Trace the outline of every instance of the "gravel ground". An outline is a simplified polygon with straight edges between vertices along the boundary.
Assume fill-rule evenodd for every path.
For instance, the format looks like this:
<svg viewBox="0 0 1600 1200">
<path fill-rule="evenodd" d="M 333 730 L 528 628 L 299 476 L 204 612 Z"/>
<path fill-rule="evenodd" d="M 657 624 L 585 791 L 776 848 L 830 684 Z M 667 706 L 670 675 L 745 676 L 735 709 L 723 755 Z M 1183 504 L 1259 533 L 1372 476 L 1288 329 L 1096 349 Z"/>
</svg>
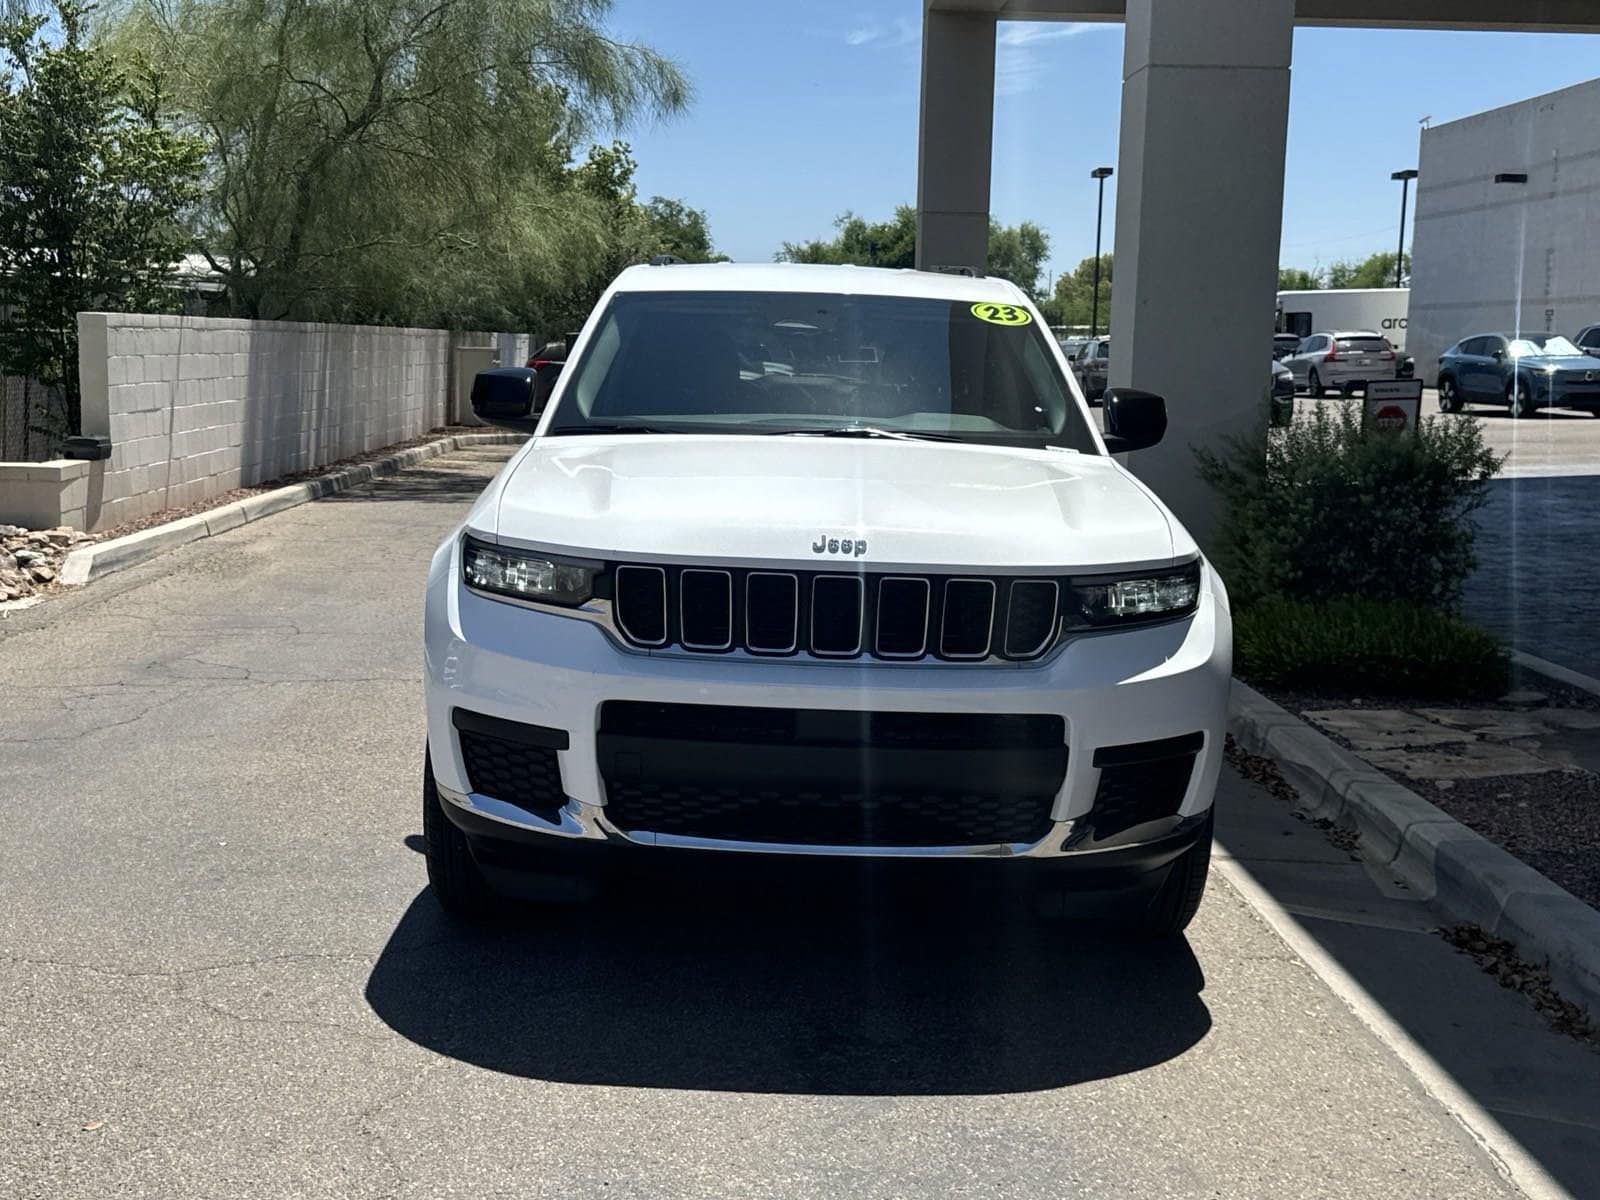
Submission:
<svg viewBox="0 0 1600 1200">
<path fill-rule="evenodd" d="M 0 603 L 23 599 L 55 589 L 58 575 L 66 554 L 75 547 L 98 538 L 66 527 L 44 530 L 29 530 L 19 525 L 0 524 Z"/>
<path fill-rule="evenodd" d="M 1432 781 L 1385 770 L 1392 779 L 1418 794 L 1595 908 L 1600 909 L 1600 774 L 1576 766 L 1537 774 Z M 1445 706 L 1436 698 L 1353 697 L 1334 693 L 1290 692 L 1257 688 L 1295 714 L 1328 709 L 1369 707 L 1412 711 Z M 1546 696 L 1550 707 L 1600 710 L 1600 698 L 1538 677 L 1519 677 L 1516 687 L 1534 689 Z M 1449 708 L 1505 709 L 1513 706 L 1500 701 L 1479 702 L 1448 701 Z M 1319 726 L 1318 730 L 1353 752 L 1360 752 L 1337 734 Z"/>
<path fill-rule="evenodd" d="M 1600 777 L 1583 770 L 1564 770 L 1540 774 L 1433 783 L 1423 780 L 1399 779 L 1419 794 L 1592 906 L 1600 910 Z"/>
</svg>

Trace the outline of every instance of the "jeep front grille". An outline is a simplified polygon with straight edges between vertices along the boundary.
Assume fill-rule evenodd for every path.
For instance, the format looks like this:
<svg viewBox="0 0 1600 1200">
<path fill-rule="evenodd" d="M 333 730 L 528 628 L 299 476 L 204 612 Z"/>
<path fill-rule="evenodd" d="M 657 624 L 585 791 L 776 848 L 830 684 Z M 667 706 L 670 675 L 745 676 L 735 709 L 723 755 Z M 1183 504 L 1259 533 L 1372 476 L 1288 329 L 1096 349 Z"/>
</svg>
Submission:
<svg viewBox="0 0 1600 1200">
<path fill-rule="evenodd" d="M 809 655 L 830 659 L 874 658 L 907 661 L 931 658 L 948 661 L 1027 660 L 1041 657 L 1055 645 L 1061 625 L 1063 591 L 1056 579 L 720 569 L 623 564 L 611 571 L 615 627 L 626 641 L 641 648 L 675 646 L 698 653 L 738 651 L 761 656 Z"/>
</svg>

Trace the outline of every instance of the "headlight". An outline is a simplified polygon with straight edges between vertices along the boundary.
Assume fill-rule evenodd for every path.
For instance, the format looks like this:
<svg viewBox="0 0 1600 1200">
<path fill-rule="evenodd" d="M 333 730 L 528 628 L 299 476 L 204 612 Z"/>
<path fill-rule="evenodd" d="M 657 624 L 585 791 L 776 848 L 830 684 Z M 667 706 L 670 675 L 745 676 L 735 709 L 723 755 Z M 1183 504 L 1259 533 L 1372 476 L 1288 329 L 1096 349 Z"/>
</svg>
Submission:
<svg viewBox="0 0 1600 1200">
<path fill-rule="evenodd" d="M 1102 627 L 1178 616 L 1193 611 L 1197 606 L 1200 582 L 1200 564 L 1198 560 L 1180 568 L 1126 577 L 1075 580 L 1069 586 L 1069 622 L 1078 627 Z"/>
<path fill-rule="evenodd" d="M 591 597 L 598 566 L 554 558 L 477 541 L 469 536 L 464 540 L 462 558 L 463 581 L 471 588 L 513 597 L 561 605 L 579 605 Z"/>
</svg>

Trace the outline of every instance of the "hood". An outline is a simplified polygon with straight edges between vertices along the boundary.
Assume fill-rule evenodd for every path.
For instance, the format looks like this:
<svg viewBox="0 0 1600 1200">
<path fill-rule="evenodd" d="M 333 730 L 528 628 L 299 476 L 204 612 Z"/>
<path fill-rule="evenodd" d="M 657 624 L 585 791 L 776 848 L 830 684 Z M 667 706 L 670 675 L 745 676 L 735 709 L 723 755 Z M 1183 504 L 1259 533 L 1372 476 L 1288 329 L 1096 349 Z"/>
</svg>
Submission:
<svg viewBox="0 0 1600 1200">
<path fill-rule="evenodd" d="M 878 570 L 1073 570 L 1165 564 L 1195 553 L 1195 544 L 1148 491 L 1109 457 L 1052 451 L 890 440 L 676 435 L 584 435 L 540 438 L 515 461 L 501 488 L 494 533 L 502 542 L 594 557 L 743 564 L 762 562 L 804 569 L 851 560 Z M 833 550 L 831 538 L 851 542 L 851 553 Z"/>
<path fill-rule="evenodd" d="M 1593 356 L 1579 355 L 1523 356 L 1517 360 L 1520 364 L 1537 369 L 1556 369 L 1563 372 L 1572 371 L 1600 371 L 1600 361 Z"/>
</svg>

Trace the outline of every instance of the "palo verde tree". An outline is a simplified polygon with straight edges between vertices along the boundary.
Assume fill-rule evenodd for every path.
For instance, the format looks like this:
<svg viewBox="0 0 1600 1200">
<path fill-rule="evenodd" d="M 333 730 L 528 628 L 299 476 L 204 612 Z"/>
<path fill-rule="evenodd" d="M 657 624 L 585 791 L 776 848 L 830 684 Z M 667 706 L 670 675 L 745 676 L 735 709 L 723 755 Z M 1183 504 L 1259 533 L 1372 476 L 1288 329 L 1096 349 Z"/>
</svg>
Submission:
<svg viewBox="0 0 1600 1200">
<path fill-rule="evenodd" d="M 115 31 L 118 44 L 139 48 L 169 76 L 183 121 L 206 140 L 209 169 L 200 240 L 227 284 L 233 311 L 248 317 L 536 327 L 541 305 L 574 273 L 589 273 L 611 213 L 570 167 L 575 151 L 598 130 L 616 128 L 640 116 L 672 114 L 686 105 L 689 86 L 673 63 L 646 47 L 616 41 L 603 28 L 613 0 L 125 0 Z"/>
<path fill-rule="evenodd" d="M 160 76 L 146 69 L 126 73 L 105 50 L 86 44 L 86 7 L 73 0 L 59 0 L 44 12 L 0 18 L 0 313 L 0 367 L 6 373 L 33 377 L 64 392 L 70 433 L 81 428 L 76 315 L 84 310 L 161 311 L 177 303 L 170 276 L 192 242 L 182 216 L 196 197 L 202 150 L 194 140 L 167 130 L 159 119 L 163 96 Z"/>
</svg>

